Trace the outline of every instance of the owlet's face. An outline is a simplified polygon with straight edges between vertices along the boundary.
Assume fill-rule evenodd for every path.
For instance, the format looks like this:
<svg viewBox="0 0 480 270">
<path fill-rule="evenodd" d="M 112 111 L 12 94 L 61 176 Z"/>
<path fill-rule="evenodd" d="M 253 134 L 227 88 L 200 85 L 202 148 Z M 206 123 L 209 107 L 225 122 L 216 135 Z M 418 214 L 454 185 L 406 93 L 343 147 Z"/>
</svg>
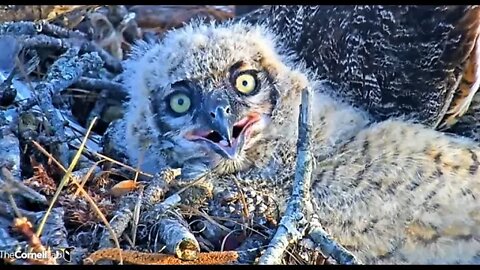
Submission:
<svg viewBox="0 0 480 270">
<path fill-rule="evenodd" d="M 225 172 L 235 171 L 255 162 L 255 156 L 250 154 L 271 126 L 272 115 L 280 95 L 282 82 L 278 77 L 282 69 L 275 64 L 281 65 L 272 44 L 266 39 L 260 29 L 239 25 L 221 26 L 205 25 L 203 26 L 190 26 L 168 33 L 161 44 L 154 47 L 143 57 L 147 67 L 141 75 L 149 92 L 149 105 L 152 116 L 151 122 L 160 135 L 158 139 L 168 160 L 169 165 L 185 167 L 199 166 L 203 169 L 221 168 Z"/>
</svg>

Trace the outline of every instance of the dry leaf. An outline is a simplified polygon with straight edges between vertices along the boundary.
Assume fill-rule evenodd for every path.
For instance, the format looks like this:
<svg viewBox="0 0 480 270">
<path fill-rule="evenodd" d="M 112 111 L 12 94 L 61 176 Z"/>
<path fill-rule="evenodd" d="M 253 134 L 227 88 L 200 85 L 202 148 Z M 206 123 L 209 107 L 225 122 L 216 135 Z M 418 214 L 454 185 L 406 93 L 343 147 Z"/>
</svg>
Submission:
<svg viewBox="0 0 480 270">
<path fill-rule="evenodd" d="M 138 186 L 138 183 L 133 180 L 125 180 L 118 183 L 114 186 L 111 188 L 110 193 L 115 197 L 120 197 L 130 192 L 135 190 Z"/>
</svg>

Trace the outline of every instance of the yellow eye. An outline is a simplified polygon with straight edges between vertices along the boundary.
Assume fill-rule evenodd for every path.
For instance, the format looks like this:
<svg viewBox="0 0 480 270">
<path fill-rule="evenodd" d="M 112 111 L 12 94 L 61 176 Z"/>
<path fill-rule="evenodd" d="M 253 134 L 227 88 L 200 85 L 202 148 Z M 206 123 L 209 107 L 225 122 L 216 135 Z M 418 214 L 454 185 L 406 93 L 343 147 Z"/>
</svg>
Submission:
<svg viewBox="0 0 480 270">
<path fill-rule="evenodd" d="M 256 87 L 256 78 L 251 74 L 246 73 L 238 76 L 235 80 L 235 86 L 238 91 L 244 94 L 248 94 L 253 91 Z"/>
<path fill-rule="evenodd" d="M 181 93 L 171 95 L 169 103 L 171 108 L 171 109 L 175 112 L 180 114 L 185 112 L 188 111 L 191 105 L 191 101 L 189 97 L 185 94 Z"/>
</svg>

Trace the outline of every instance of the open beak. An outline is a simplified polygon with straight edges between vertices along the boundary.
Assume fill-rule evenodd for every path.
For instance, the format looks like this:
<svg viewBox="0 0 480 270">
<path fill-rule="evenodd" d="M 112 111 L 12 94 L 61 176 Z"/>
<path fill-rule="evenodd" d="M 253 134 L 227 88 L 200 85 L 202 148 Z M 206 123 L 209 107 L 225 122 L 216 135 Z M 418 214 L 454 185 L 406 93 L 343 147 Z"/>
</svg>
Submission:
<svg viewBox="0 0 480 270">
<path fill-rule="evenodd" d="M 229 159 L 234 159 L 243 147 L 250 134 L 250 127 L 261 119 L 259 113 L 252 113 L 232 125 L 224 111 L 217 111 L 211 125 L 212 129 L 208 130 L 200 129 L 193 130 L 186 135 L 186 138 L 193 141 L 204 141 L 217 153 L 223 157 Z"/>
</svg>

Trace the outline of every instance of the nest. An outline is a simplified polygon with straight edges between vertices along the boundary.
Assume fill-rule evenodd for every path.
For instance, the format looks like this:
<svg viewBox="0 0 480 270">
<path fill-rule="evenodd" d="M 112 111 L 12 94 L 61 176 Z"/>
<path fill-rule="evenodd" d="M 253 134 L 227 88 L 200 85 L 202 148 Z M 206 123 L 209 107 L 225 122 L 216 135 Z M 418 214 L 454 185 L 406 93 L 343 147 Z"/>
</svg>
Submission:
<svg viewBox="0 0 480 270">
<path fill-rule="evenodd" d="M 128 163 L 119 144 L 115 143 L 115 129 L 110 123 L 123 117 L 123 103 L 129 98 L 121 83 L 121 60 L 125 59 L 133 43 L 140 39 L 149 40 L 159 38 L 169 29 L 182 27 L 183 23 L 195 18 L 210 20 L 224 20 L 235 16 L 232 6 L 4 6 L 0 11 L 0 48 L 3 54 L 0 58 L 0 125 L 2 135 L 0 161 L 3 177 L 0 192 L 0 250 L 10 252 L 19 248 L 30 247 L 49 256 L 41 259 L 4 259 L 3 263 L 20 264 L 89 264 L 103 261 L 136 264 L 239 264 L 265 263 L 270 261 L 260 256 L 275 254 L 276 250 L 268 249 L 270 241 L 287 236 L 279 232 L 285 211 L 288 215 L 289 208 L 278 204 L 271 191 L 279 186 L 274 182 L 237 176 L 227 179 L 214 179 L 219 183 L 228 183 L 215 188 L 203 184 L 201 178 L 196 185 L 182 186 L 174 180 L 179 171 L 167 170 L 156 175 L 149 175 L 138 171 Z M 320 251 L 319 245 L 310 239 L 305 238 L 281 249 L 280 264 L 323 264 L 327 261 Z M 64 259 L 55 259 L 54 252 L 61 252 Z M 294 159 L 289 156 L 289 163 L 294 165 Z M 291 194 L 282 194 L 286 199 Z M 283 179 L 288 176 L 276 175 Z M 211 179 L 217 176 L 207 175 Z"/>
</svg>

